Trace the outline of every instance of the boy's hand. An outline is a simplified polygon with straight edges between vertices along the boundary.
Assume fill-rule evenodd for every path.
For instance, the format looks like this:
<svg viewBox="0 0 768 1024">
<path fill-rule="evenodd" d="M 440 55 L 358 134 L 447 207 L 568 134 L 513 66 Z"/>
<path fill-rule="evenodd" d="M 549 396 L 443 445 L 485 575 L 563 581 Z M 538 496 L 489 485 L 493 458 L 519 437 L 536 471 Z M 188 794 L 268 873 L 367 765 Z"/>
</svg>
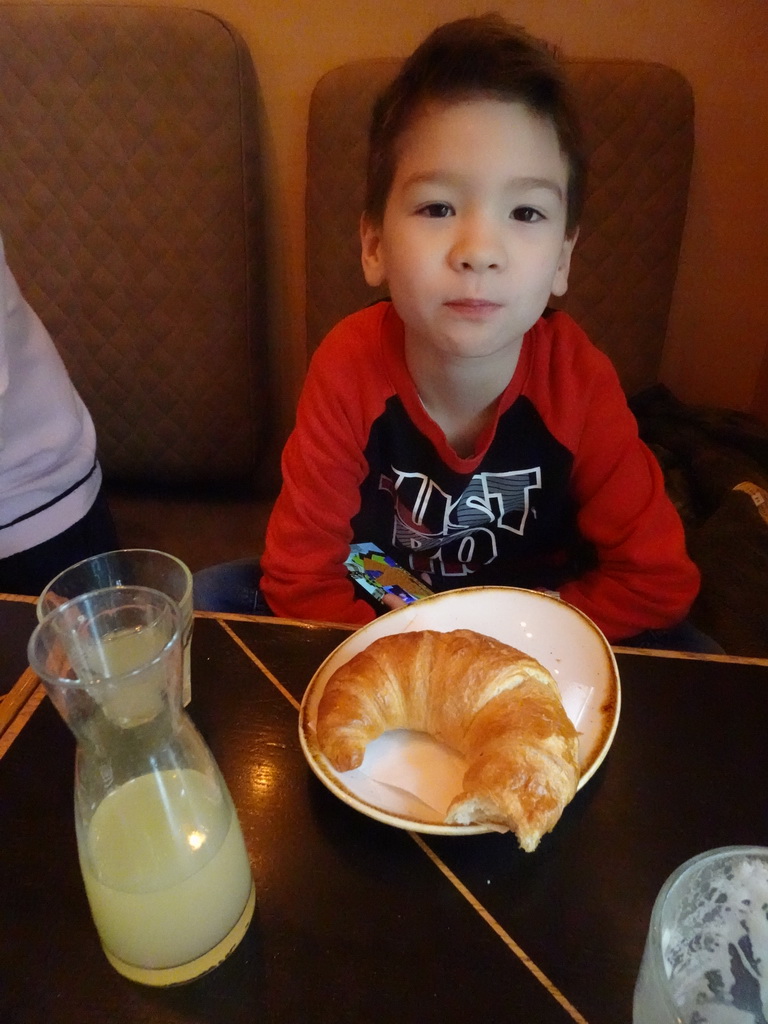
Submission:
<svg viewBox="0 0 768 1024">
<path fill-rule="evenodd" d="M 382 603 L 387 609 L 391 610 L 406 607 L 407 603 L 402 599 L 396 595 L 387 593 L 382 597 Z"/>
</svg>

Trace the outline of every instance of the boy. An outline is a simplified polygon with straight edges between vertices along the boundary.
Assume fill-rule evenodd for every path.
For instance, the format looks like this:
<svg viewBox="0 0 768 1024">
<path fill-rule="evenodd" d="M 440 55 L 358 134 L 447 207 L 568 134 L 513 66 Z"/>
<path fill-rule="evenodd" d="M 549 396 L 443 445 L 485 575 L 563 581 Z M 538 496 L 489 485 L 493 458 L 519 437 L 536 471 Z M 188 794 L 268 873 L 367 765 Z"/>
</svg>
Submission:
<svg viewBox="0 0 768 1024">
<path fill-rule="evenodd" d="M 578 128 L 560 66 L 545 46 L 494 15 L 446 24 L 426 38 L 378 101 L 371 126 L 366 206 L 361 222 L 362 264 L 369 285 L 387 284 L 391 298 L 353 315 L 337 326 L 315 353 L 283 460 L 283 487 L 268 527 L 261 588 L 272 611 L 279 615 L 363 624 L 376 616 L 373 608 L 356 594 L 344 566 L 352 542 L 372 542 L 438 591 L 473 585 L 507 585 L 551 589 L 589 615 L 613 642 L 680 624 L 697 592 L 699 575 L 686 554 L 681 523 L 665 492 L 659 466 L 639 439 L 614 370 L 567 315 L 545 310 L 550 296 L 565 293 L 582 200 L 585 170 Z"/>
</svg>

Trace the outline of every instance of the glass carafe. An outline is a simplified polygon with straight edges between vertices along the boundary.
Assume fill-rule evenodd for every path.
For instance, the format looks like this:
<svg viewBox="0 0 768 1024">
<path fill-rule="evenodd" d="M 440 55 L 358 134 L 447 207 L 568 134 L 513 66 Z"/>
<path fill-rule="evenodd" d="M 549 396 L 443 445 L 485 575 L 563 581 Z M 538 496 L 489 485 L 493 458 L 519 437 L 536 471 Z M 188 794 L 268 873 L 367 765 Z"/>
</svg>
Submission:
<svg viewBox="0 0 768 1024">
<path fill-rule="evenodd" d="M 112 587 L 83 594 L 51 611 L 36 628 L 29 643 L 29 663 L 41 678 L 51 700 L 76 737 L 75 822 L 80 864 L 91 912 L 107 958 L 118 971 L 131 979 L 150 985 L 170 985 L 189 981 L 214 968 L 237 946 L 246 931 L 254 910 L 254 885 L 237 815 L 227 788 L 210 752 L 181 705 L 182 657 L 179 607 L 166 595 L 145 587 Z"/>
</svg>

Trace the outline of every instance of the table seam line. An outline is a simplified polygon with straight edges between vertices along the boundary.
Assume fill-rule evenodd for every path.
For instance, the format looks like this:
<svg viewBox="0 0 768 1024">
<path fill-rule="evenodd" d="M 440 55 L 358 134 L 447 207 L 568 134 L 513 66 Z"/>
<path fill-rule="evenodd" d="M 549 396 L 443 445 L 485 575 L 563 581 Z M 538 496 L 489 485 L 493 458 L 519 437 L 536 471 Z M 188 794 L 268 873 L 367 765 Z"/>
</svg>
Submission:
<svg viewBox="0 0 768 1024">
<path fill-rule="evenodd" d="M 641 648 L 619 645 L 610 645 L 614 654 L 627 654 L 635 656 L 719 663 L 752 665 L 768 667 L 768 658 L 749 656 L 678 651 L 663 649 Z"/>
<path fill-rule="evenodd" d="M 5 755 L 12 744 L 20 734 L 46 695 L 46 691 L 39 681 L 37 686 L 32 690 L 24 703 L 0 735 L 0 759 Z"/>
<path fill-rule="evenodd" d="M 0 601 L 6 601 L 10 603 L 19 603 L 36 604 L 37 600 L 37 597 L 28 595 L 20 595 L 4 592 L 0 594 Z"/>
<path fill-rule="evenodd" d="M 2 735 L 11 724 L 36 688 L 40 683 L 40 679 L 31 667 L 27 666 L 7 693 L 0 698 L 0 735 Z"/>
<path fill-rule="evenodd" d="M 300 704 L 271 671 L 267 667 L 252 651 L 248 646 L 228 625 L 223 619 L 217 619 L 216 620 L 225 632 L 259 669 L 289 702 L 293 706 L 296 711 L 300 711 Z"/>
<path fill-rule="evenodd" d="M 473 909 L 509 948 L 523 965 L 561 1006 L 577 1024 L 589 1024 L 586 1019 L 518 944 L 474 895 L 468 888 L 416 832 L 408 831 L 409 836 L 467 901 Z"/>
</svg>

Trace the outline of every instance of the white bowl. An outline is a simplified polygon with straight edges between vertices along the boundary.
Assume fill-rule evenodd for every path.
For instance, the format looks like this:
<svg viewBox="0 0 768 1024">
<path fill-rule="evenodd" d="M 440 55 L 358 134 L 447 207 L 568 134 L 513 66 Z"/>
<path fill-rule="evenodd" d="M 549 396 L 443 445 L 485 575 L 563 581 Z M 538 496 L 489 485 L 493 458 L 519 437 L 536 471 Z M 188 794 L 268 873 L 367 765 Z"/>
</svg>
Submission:
<svg viewBox="0 0 768 1024">
<path fill-rule="evenodd" d="M 465 588 L 430 597 L 386 614 L 355 632 L 330 654 L 314 675 L 303 698 L 299 720 L 299 738 L 310 768 L 331 791 L 354 808 L 382 822 L 415 831 L 447 835 L 467 835 L 490 831 L 487 826 L 445 824 L 444 815 L 450 800 L 460 791 L 465 765 L 460 756 L 421 734 L 402 731 L 388 733 L 368 745 L 362 767 L 349 772 L 337 773 L 318 748 L 315 730 L 317 708 L 327 680 L 341 666 L 380 637 L 408 631 L 469 629 L 490 636 L 532 655 L 546 667 L 558 682 L 565 710 L 579 732 L 580 788 L 590 779 L 604 759 L 614 738 L 620 711 L 620 681 L 613 653 L 602 632 L 586 615 L 565 602 L 541 592 L 512 588 Z"/>
</svg>

